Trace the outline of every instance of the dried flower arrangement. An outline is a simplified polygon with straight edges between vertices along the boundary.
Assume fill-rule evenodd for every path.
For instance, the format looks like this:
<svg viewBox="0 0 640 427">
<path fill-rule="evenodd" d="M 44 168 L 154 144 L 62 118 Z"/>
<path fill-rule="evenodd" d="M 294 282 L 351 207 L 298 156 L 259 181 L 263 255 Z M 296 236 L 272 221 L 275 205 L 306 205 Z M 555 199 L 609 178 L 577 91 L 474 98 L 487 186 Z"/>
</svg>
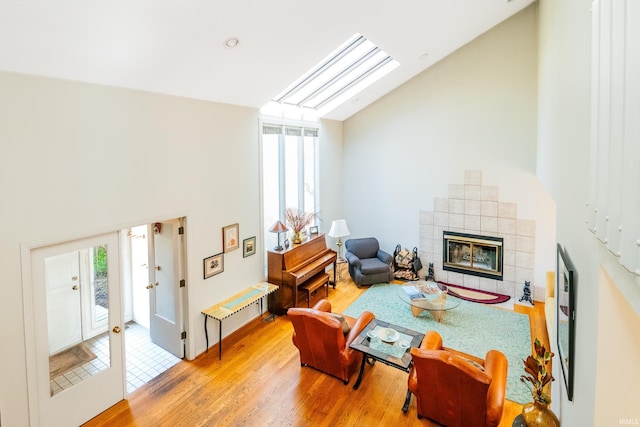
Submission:
<svg viewBox="0 0 640 427">
<path fill-rule="evenodd" d="M 294 233 L 298 233 L 302 231 L 306 226 L 310 224 L 316 215 L 316 213 L 310 213 L 299 211 L 293 208 L 287 208 L 285 213 L 286 221 L 290 226 Z"/>
</svg>

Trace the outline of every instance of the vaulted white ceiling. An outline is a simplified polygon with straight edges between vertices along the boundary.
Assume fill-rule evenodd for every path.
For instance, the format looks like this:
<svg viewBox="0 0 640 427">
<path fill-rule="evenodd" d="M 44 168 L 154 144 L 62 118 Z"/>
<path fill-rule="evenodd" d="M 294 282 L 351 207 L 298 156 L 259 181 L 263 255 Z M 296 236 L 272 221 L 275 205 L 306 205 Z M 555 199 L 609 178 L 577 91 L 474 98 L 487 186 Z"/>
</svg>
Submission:
<svg viewBox="0 0 640 427">
<path fill-rule="evenodd" d="M 87 82 L 260 108 L 354 34 L 359 32 L 400 62 L 401 66 L 324 117 L 343 120 L 530 4 L 535 0 L 341 0 L 183 0 L 1 0 L 0 5 L 0 70 Z M 226 48 L 223 41 L 235 36 L 241 41 L 235 49 Z"/>
</svg>

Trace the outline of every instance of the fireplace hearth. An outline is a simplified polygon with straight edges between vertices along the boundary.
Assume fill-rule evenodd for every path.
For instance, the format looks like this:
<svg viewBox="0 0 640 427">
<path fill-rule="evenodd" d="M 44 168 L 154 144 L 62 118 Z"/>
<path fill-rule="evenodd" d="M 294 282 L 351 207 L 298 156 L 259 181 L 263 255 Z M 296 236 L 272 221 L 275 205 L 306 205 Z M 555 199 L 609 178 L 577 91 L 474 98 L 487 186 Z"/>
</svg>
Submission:
<svg viewBox="0 0 640 427">
<path fill-rule="evenodd" d="M 443 231 L 443 270 L 489 278 L 499 280 L 503 280 L 503 239 L 498 237 L 484 236 L 462 233 L 447 231 Z"/>
</svg>

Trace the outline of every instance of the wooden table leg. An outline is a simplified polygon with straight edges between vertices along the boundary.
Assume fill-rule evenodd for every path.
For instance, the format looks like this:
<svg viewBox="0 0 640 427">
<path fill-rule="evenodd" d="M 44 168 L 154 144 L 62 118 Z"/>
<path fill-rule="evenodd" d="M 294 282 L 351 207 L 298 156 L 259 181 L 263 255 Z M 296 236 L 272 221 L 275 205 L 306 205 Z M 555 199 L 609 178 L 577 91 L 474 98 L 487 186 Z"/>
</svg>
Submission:
<svg viewBox="0 0 640 427">
<path fill-rule="evenodd" d="M 435 320 L 440 324 L 444 314 L 444 310 L 429 310 L 430 313 Z"/>
<path fill-rule="evenodd" d="M 418 317 L 424 310 L 424 309 L 411 305 L 411 310 L 414 317 Z"/>
</svg>

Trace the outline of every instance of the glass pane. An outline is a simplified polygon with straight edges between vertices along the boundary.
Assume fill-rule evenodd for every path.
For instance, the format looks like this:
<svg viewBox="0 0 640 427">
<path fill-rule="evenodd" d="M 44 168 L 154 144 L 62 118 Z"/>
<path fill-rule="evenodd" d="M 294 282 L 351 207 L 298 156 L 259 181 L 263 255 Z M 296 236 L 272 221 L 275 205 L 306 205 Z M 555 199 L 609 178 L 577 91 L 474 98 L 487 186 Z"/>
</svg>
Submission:
<svg viewBox="0 0 640 427">
<path fill-rule="evenodd" d="M 298 137 L 294 136 L 287 136 L 285 140 L 285 196 L 286 208 L 300 209 L 298 195 L 299 188 L 298 184 L 299 180 L 298 171 Z"/>
<path fill-rule="evenodd" d="M 104 321 L 108 319 L 108 301 L 107 278 L 107 255 L 106 246 L 99 246 L 94 248 L 93 249 L 93 272 L 92 276 L 93 300 L 93 319 L 96 324 Z"/>
<path fill-rule="evenodd" d="M 304 195 L 303 193 L 304 200 L 304 210 L 307 212 L 317 212 L 315 200 L 315 138 L 313 137 L 304 137 Z"/>
<path fill-rule="evenodd" d="M 81 328 L 80 284 L 79 259 L 79 252 L 72 252 L 50 257 L 45 259 L 45 275 L 47 294 L 47 311 L 49 346 L 49 353 L 54 354 L 81 340 L 82 335 Z"/>
<path fill-rule="evenodd" d="M 110 366 L 109 336 L 107 331 L 108 321 L 108 286 L 106 245 L 49 257 L 45 259 L 45 271 L 48 339 L 49 347 L 49 367 L 51 396 L 55 395 Z"/>
<path fill-rule="evenodd" d="M 263 151 L 262 155 L 263 159 L 263 199 L 264 209 L 264 225 L 265 229 L 264 234 L 265 248 L 270 249 L 277 246 L 277 235 L 268 231 L 275 222 L 280 218 L 279 211 L 280 190 L 279 183 L 279 160 L 278 135 L 263 135 Z"/>
</svg>

